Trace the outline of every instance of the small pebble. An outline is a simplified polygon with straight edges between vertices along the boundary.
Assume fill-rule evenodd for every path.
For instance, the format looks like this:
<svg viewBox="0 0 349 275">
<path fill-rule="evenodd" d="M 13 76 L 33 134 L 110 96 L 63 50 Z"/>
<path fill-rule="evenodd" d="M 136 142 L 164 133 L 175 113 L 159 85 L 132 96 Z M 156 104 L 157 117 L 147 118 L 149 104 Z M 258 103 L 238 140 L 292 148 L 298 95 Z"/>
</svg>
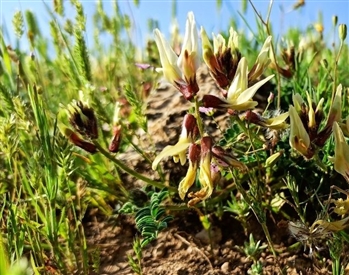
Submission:
<svg viewBox="0 0 349 275">
<path fill-rule="evenodd" d="M 202 230 L 194 236 L 198 239 L 203 243 L 208 244 L 210 243 L 210 236 L 213 243 L 218 243 L 220 242 L 222 238 L 222 234 L 221 229 L 217 227 L 213 227 L 211 230 L 210 235 L 208 231 L 204 229 Z"/>
<path fill-rule="evenodd" d="M 156 259 L 157 258 L 163 257 L 165 255 L 166 249 L 164 244 L 162 243 L 161 243 L 153 250 L 153 254 L 152 252 L 154 258 Z"/>
<path fill-rule="evenodd" d="M 229 262 L 224 262 L 221 266 L 221 270 L 222 272 L 227 273 L 231 270 L 230 267 L 230 266 Z"/>
</svg>

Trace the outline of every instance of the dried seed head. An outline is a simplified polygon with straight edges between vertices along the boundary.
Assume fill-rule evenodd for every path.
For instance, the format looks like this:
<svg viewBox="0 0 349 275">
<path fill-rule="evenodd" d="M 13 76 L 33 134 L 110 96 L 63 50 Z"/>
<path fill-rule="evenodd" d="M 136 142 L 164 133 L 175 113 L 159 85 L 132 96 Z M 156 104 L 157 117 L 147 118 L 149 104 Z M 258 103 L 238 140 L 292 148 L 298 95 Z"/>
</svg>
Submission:
<svg viewBox="0 0 349 275">
<path fill-rule="evenodd" d="M 69 111 L 70 117 L 69 116 L 69 121 L 74 128 L 82 135 L 92 139 L 94 139 L 98 138 L 98 132 L 97 121 L 96 117 L 94 113 L 94 110 L 87 105 L 82 103 L 81 101 L 77 101 L 70 105 Z"/>
</svg>

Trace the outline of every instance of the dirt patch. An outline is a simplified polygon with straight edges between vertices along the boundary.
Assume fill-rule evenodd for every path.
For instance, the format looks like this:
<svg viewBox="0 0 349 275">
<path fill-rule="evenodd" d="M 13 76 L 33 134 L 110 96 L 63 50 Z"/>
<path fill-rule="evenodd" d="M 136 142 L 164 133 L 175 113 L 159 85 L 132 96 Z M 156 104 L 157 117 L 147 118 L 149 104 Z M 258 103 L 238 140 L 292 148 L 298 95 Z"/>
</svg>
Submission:
<svg viewBox="0 0 349 275">
<path fill-rule="evenodd" d="M 142 262 L 143 274 L 156 275 L 174 275 L 195 274 L 199 275 L 222 274 L 248 274 L 254 261 L 247 257 L 241 250 L 244 243 L 248 238 L 240 224 L 229 214 L 224 214 L 222 219 L 214 222 L 211 232 L 212 244 L 209 243 L 208 233 L 204 230 L 195 212 L 189 211 L 178 216 L 170 223 L 169 228 L 159 234 L 158 239 L 150 244 L 144 249 Z M 109 275 L 123 275 L 134 274 L 128 263 L 127 255 L 134 255 L 132 248 L 133 238 L 137 231 L 132 219 L 126 216 L 119 216 L 116 221 L 107 221 L 102 218 L 86 223 L 86 234 L 92 254 L 98 252 L 101 260 L 99 269 L 95 270 L 94 274 Z M 258 258 L 263 267 L 263 274 L 331 274 L 331 262 L 325 258 L 329 255 L 322 255 L 322 259 L 311 257 L 308 253 L 303 251 L 303 245 L 293 251 L 288 247 L 295 242 L 284 229 L 280 228 L 276 225 L 271 225 L 275 230 L 271 232 L 274 242 L 274 247 L 277 252 L 276 258 L 266 247 Z M 262 240 L 262 245 L 266 242 L 260 226 L 252 217 L 249 221 L 249 225 L 256 240 Z"/>
</svg>

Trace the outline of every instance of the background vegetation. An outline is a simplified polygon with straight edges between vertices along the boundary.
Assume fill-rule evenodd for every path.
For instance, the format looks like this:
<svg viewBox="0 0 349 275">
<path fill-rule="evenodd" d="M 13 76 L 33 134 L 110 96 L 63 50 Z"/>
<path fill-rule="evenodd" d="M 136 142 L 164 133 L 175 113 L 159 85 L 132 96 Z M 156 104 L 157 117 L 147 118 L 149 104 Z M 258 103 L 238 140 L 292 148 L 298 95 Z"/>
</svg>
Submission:
<svg viewBox="0 0 349 275">
<path fill-rule="evenodd" d="M 187 211 L 189 206 L 179 199 L 177 192 L 178 182 L 166 183 L 162 167 L 154 172 L 158 180 L 124 164 L 118 156 L 132 147 L 149 166 L 158 153 L 153 143 L 143 149 L 138 141 L 141 137 L 154 135 L 147 129 L 146 100 L 156 87 L 160 76 L 153 68 L 161 66 L 155 41 L 149 40 L 145 49 L 137 49 L 129 35 L 131 20 L 120 11 L 115 1 L 113 14 L 107 16 L 101 0 L 97 2 L 93 30 L 86 30 L 86 20 L 81 2 L 74 0 L 75 17 L 65 19 L 63 1 L 54 1 L 54 10 L 46 9 L 50 17 L 50 34 L 43 34 L 37 22 L 37 15 L 30 11 L 18 12 L 13 16 L 13 27 L 6 32 L 14 32 L 18 38 L 27 36 L 32 53 L 21 52 L 19 43 L 9 46 L 3 31 L 0 38 L 1 61 L 0 66 L 0 228 L 0 274 L 81 274 L 88 274 L 92 270 L 98 270 L 98 251 L 90 252 L 85 235 L 84 222 L 89 209 L 96 208 L 107 217 L 123 213 L 134 215 L 140 235 L 134 242 L 135 256 L 130 255 L 129 261 L 134 271 L 141 274 L 141 250 L 157 237 L 157 233 L 167 227 L 176 211 Z M 276 256 L 266 220 L 272 215 L 291 222 L 289 229 L 298 242 L 317 258 L 317 246 L 324 246 L 330 253 L 334 275 L 343 272 L 348 259 L 343 256 L 347 251 L 348 235 L 345 231 L 348 213 L 347 182 L 335 169 L 330 157 L 335 155 L 334 140 L 332 134 L 322 148 L 317 148 L 315 158 L 306 159 L 289 146 L 290 130 L 286 129 L 269 138 L 264 134 L 267 127 L 253 124 L 244 117 L 227 119 L 228 127 L 223 132 L 217 144 L 234 152 L 234 157 L 246 166 L 248 172 L 242 173 L 236 169 L 225 169 L 220 175 L 231 184 L 218 186 L 211 197 L 195 206 L 205 229 L 211 230 L 210 218 L 229 211 L 242 225 L 249 236 L 246 220 L 254 214 L 266 234 L 266 240 L 248 239 L 250 246 L 246 253 L 252 257 L 267 246 L 261 246 L 260 241 L 265 242 Z M 272 44 L 276 59 L 265 71 L 265 75 L 275 74 L 270 90 L 275 96 L 262 111 L 265 118 L 288 111 L 294 94 L 299 93 L 309 107 L 306 91 L 315 105 L 324 97 L 323 117 L 318 126 L 322 130 L 330 112 L 333 96 L 339 84 L 343 86 L 340 119 L 344 134 L 348 134 L 348 68 L 349 52 L 342 29 L 338 35 L 339 19 L 333 18 L 333 42 L 324 41 L 321 22 L 304 32 L 290 28 L 281 41 L 273 37 Z M 255 61 L 266 37 L 272 35 L 273 23 L 257 16 L 258 28 L 254 30 L 252 38 L 239 34 L 239 52 L 247 57 L 250 69 Z M 87 122 L 97 121 L 97 127 L 88 132 L 83 129 L 77 133 L 71 118 L 76 113 L 87 116 Z M 145 183 L 141 190 L 130 189 L 121 177 L 123 172 Z M 94 31 L 94 48 L 86 48 L 85 33 Z M 104 45 L 100 36 L 108 36 L 112 43 Z M 261 267 L 256 259 L 253 269 L 257 274 Z M 271 149 L 265 147 L 268 142 L 275 142 Z M 223 36 L 229 37 L 228 25 Z M 78 101 L 84 103 L 84 108 L 79 108 Z"/>
</svg>

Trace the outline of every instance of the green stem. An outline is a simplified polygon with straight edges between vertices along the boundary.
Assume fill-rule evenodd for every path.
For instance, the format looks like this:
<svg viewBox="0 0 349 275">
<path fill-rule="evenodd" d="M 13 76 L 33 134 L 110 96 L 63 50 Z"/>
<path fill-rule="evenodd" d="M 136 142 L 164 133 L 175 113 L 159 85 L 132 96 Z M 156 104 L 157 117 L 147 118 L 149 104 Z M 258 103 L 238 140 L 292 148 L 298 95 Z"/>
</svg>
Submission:
<svg viewBox="0 0 349 275">
<path fill-rule="evenodd" d="M 263 143 L 265 142 L 254 133 L 250 133 L 252 132 L 250 131 L 249 130 L 245 125 L 243 121 L 242 121 L 238 115 L 237 115 L 233 117 L 235 118 L 234 119 L 238 124 L 239 126 L 246 136 L 250 137 L 251 141 L 252 139 L 252 135 L 254 139 L 256 139 L 261 142 Z"/>
<path fill-rule="evenodd" d="M 274 250 L 273 244 L 271 239 L 270 234 L 265 222 L 264 222 L 262 223 L 261 224 L 261 225 L 263 229 L 265 235 L 267 239 L 269 247 L 275 258 L 277 256 L 276 253 L 275 248 Z"/>
<path fill-rule="evenodd" d="M 199 103 L 198 98 L 199 97 L 195 96 L 194 100 L 195 106 L 194 104 L 195 108 L 195 118 L 196 116 L 197 123 L 199 130 L 200 136 L 203 137 L 204 133 L 204 129 L 202 121 L 200 114 L 199 107 Z"/>
<path fill-rule="evenodd" d="M 253 0 L 249 0 L 250 3 L 255 13 L 265 27 L 268 35 L 271 36 L 272 36 L 272 32 L 271 34 L 269 19 L 270 21 L 270 16 L 273 4 L 273 0 L 270 1 L 268 9 L 267 19 L 265 21 L 262 17 L 258 12 L 252 1 Z M 277 69 L 276 71 L 277 79 L 277 88 L 278 92 L 277 101 L 277 109 L 279 110 L 281 107 L 281 80 L 280 73 Z M 271 43 L 271 48 L 275 63 L 278 68 L 278 65 L 276 59 L 276 54 L 274 46 L 274 43 Z"/>
<path fill-rule="evenodd" d="M 321 160 L 318 154 L 315 154 L 313 160 L 314 158 L 314 161 L 318 168 L 320 168 L 322 171 L 323 172 L 327 174 L 327 167 Z"/>
<path fill-rule="evenodd" d="M 236 184 L 238 190 L 242 195 L 247 204 L 249 205 L 255 215 L 257 219 L 261 225 L 264 232 L 269 246 L 271 251 L 276 258 L 276 253 L 271 239 L 269 231 L 266 225 L 265 219 L 266 218 L 261 215 L 265 215 L 265 213 L 261 214 L 261 212 L 254 209 L 252 201 L 250 196 L 249 195 L 239 182 L 238 182 L 234 176 L 233 177 L 233 178 Z M 231 171 L 232 175 L 234 174 Z"/>
<path fill-rule="evenodd" d="M 133 170 L 128 166 L 116 158 L 103 148 L 97 141 L 93 141 L 94 144 L 103 155 L 113 162 L 121 169 L 130 175 L 149 184 L 153 186 L 161 189 L 166 188 L 170 191 L 173 192 L 177 192 L 177 189 L 173 187 L 169 186 L 165 186 L 163 183 L 152 180 L 145 176 Z"/>
<path fill-rule="evenodd" d="M 334 72 L 333 81 L 333 85 L 332 98 L 332 102 L 333 102 L 336 91 L 337 72 L 337 67 L 340 55 L 341 55 L 341 53 L 343 46 L 343 42 L 341 39 L 339 50 L 335 60 L 333 74 Z"/>
</svg>

